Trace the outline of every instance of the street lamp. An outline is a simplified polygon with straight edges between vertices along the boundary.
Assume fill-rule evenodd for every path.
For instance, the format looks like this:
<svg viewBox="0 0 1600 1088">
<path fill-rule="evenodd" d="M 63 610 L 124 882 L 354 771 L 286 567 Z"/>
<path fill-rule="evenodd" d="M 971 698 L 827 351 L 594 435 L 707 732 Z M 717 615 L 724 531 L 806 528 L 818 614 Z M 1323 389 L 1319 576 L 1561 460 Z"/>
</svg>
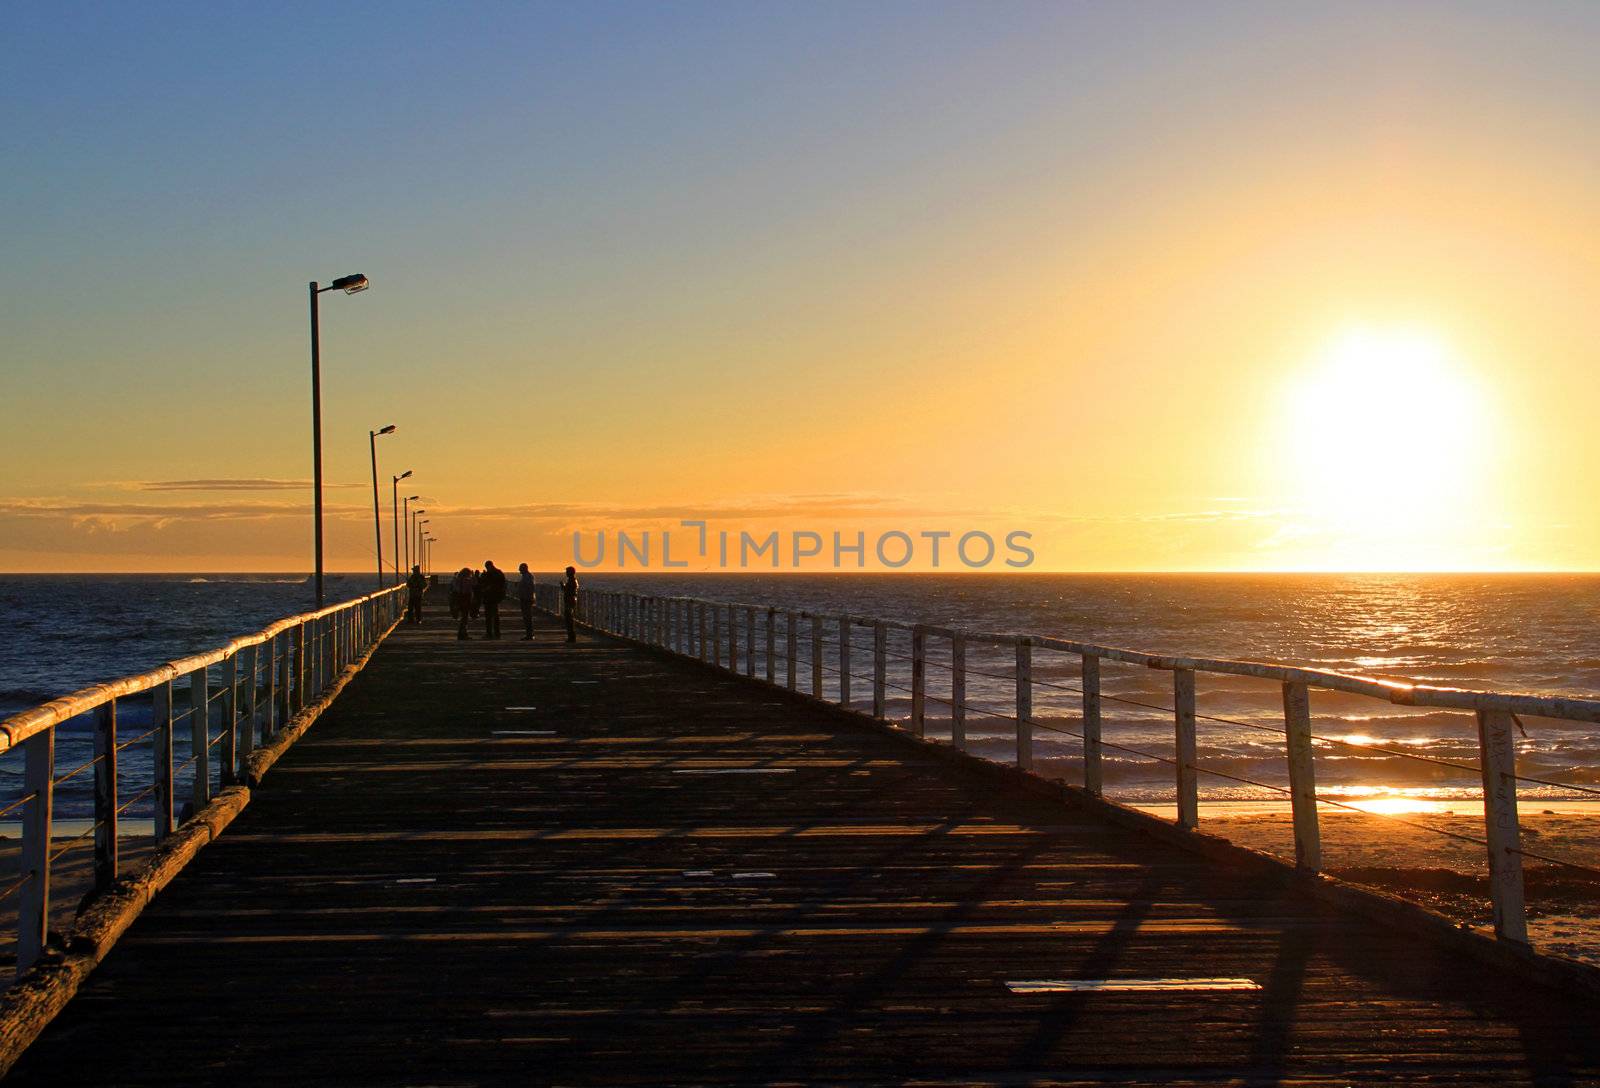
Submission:
<svg viewBox="0 0 1600 1088">
<path fill-rule="evenodd" d="M 313 280 L 309 284 L 313 432 L 314 494 L 315 599 L 318 609 L 324 604 L 323 513 L 321 435 L 319 297 L 321 292 L 337 289 L 353 294 L 367 289 L 369 285 L 366 275 L 355 274 L 338 278 L 325 288 Z"/>
<path fill-rule="evenodd" d="M 392 434 L 396 431 L 396 425 L 387 425 L 375 431 L 369 431 L 369 444 L 371 455 L 376 550 L 377 558 L 377 584 L 381 590 L 383 583 L 383 573 L 381 531 L 381 517 L 379 505 L 378 476 L 376 459 L 375 440 L 376 436 Z"/>
<path fill-rule="evenodd" d="M 392 477 L 392 518 L 394 537 L 394 555 L 395 585 L 399 584 L 401 580 L 400 571 L 401 547 L 400 542 L 400 528 L 401 524 L 398 494 L 398 482 L 412 475 L 412 470 L 408 470 L 402 474 Z"/>
<path fill-rule="evenodd" d="M 416 561 L 420 564 L 420 543 L 417 533 L 417 518 L 427 511 L 419 508 L 410 511 L 408 526 L 408 546 Z"/>
<path fill-rule="evenodd" d="M 429 523 L 429 519 L 421 519 L 419 518 L 416 523 L 417 543 L 417 551 L 419 562 L 421 562 L 422 545 L 425 532 L 422 527 Z M 418 510 L 418 515 L 427 511 Z"/>
<path fill-rule="evenodd" d="M 411 495 L 402 498 L 402 510 L 404 514 L 404 522 L 406 529 L 406 568 L 408 572 L 411 565 L 411 556 L 410 552 L 412 515 L 409 510 L 409 502 L 418 500 L 420 495 Z"/>
</svg>

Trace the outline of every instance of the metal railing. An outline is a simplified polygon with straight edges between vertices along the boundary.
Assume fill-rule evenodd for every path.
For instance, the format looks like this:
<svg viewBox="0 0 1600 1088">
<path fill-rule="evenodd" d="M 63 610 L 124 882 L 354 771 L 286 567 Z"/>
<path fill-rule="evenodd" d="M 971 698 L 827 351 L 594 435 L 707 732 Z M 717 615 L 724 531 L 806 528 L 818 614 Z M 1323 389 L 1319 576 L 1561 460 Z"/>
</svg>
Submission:
<svg viewBox="0 0 1600 1088">
<path fill-rule="evenodd" d="M 949 707 L 950 744 L 967 751 L 969 716 L 1013 722 L 1015 767 L 1033 772 L 1035 729 L 1080 740 L 1083 789 L 1102 798 L 1104 753 L 1109 751 L 1171 766 L 1178 827 L 1195 830 L 1199 822 L 1201 774 L 1272 791 L 1290 802 L 1297 867 L 1315 873 L 1323 868 L 1319 805 L 1374 814 L 1317 792 L 1315 745 L 1342 745 L 1471 773 L 1482 786 L 1485 836 L 1480 838 L 1401 819 L 1408 826 L 1477 845 L 1485 851 L 1496 936 L 1506 941 L 1528 942 L 1523 880 L 1524 857 L 1600 876 L 1594 867 L 1524 848 L 1518 814 L 1518 782 L 1600 796 L 1595 787 L 1517 773 L 1514 737 L 1523 716 L 1600 724 L 1600 700 L 1449 688 L 1277 664 L 1162 655 L 1050 637 L 969 631 L 950 627 L 757 605 L 586 588 L 578 592 L 577 619 L 588 626 L 887 721 L 888 691 L 909 696 L 909 716 L 893 723 L 925 738 L 929 702 Z M 1347 693 L 1401 706 L 1467 711 L 1476 715 L 1478 759 L 1475 764 L 1380 747 L 1313 733 L 1310 693 L 1314 690 Z M 1218 722 L 1282 736 L 1288 786 L 1262 782 L 1198 763 L 1198 721 Z M 1198 711 L 1197 673 L 1258 678 L 1282 685 L 1282 729 Z M 1109 701 L 1172 715 L 1173 747 L 1169 756 L 1115 743 L 1104 738 L 1104 704 Z M 1100 667 L 1110 661 L 1171 673 L 1171 707 L 1111 694 L 1102 688 Z M 1035 688 L 1076 694 L 1077 717 L 1045 721 L 1033 713 Z M 975 704 L 967 698 L 967 679 L 973 675 L 1004 682 L 1013 689 L 1010 708 Z M 1067 655 L 1076 661 L 1077 686 L 1035 676 L 1041 655 Z M 968 651 L 977 648 L 1010 657 L 1010 669 L 997 672 L 968 666 Z M 950 672 L 947 699 L 928 690 L 930 665 Z M 540 585 L 538 606 L 559 615 L 559 588 Z M 890 658 L 909 662 L 910 686 L 888 679 Z M 948 659 L 936 662 L 929 654 L 930 642 L 944 643 Z M 852 680 L 870 692 L 870 709 L 855 695 Z M 909 643 L 908 653 L 890 649 L 891 634 Z M 852 671 L 856 661 L 872 663 L 870 675 Z M 852 637 L 858 629 L 865 634 L 859 651 Z"/>
<path fill-rule="evenodd" d="M 157 845 L 182 825 L 182 809 L 175 820 L 175 784 L 180 773 L 192 772 L 190 820 L 212 800 L 214 776 L 220 789 L 243 782 L 249 756 L 338 680 L 341 672 L 391 629 L 402 612 L 404 587 L 395 587 L 313 612 L 288 617 L 218 648 L 175 661 L 143 674 L 92 686 L 5 719 L 0 725 L 0 759 L 21 749 L 24 764 L 22 793 L 0 809 L 0 819 L 20 811 L 21 841 L 18 875 L 0 890 L 0 902 L 19 895 L 16 967 L 19 976 L 40 958 L 48 938 L 52 865 L 65 853 L 93 837 L 93 894 L 114 885 L 119 873 L 119 820 L 135 805 L 149 798 L 154 808 L 153 833 Z M 91 770 L 94 776 L 93 817 L 88 829 L 61 845 L 55 841 L 54 790 L 64 782 Z M 93 714 L 93 758 L 63 772 L 56 767 L 56 727 L 84 714 Z M 142 743 L 152 746 L 151 782 L 127 797 L 118 775 L 119 755 Z M 118 736 L 118 701 L 149 692 L 152 704 L 151 727 L 131 739 Z M 189 758 L 174 764 L 174 725 L 188 724 Z"/>
</svg>

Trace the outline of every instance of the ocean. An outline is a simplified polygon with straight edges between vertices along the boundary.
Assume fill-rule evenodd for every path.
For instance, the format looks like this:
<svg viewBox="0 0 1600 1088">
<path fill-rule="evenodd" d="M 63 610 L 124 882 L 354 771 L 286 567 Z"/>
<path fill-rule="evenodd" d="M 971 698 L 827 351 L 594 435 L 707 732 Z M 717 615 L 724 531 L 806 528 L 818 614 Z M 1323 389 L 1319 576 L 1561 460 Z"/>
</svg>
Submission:
<svg viewBox="0 0 1600 1088">
<path fill-rule="evenodd" d="M 971 630 L 1049 635 L 1159 653 L 1271 661 L 1453 686 L 1600 697 L 1600 575 L 1456 575 L 1310 574 L 1234 575 L 863 574 L 783 575 L 683 574 L 587 575 L 586 585 L 958 626 Z M 0 717 L 98 681 L 138 673 L 312 607 L 304 576 L 301 575 L 0 576 Z M 1410 756 L 1475 763 L 1476 725 L 1469 714 L 1400 707 L 1340 693 L 1312 693 L 1318 782 L 1324 794 L 1364 802 L 1473 798 L 1475 776 Z M 1279 688 L 1263 680 L 1200 676 L 1199 763 L 1233 778 L 1202 774 L 1202 795 L 1213 800 L 1274 799 L 1285 781 Z M 1172 756 L 1170 673 L 1107 662 L 1103 668 L 1106 740 L 1136 751 Z M 1600 727 L 1534 719 L 1518 742 L 1521 772 L 1562 782 L 1600 785 Z M 1034 716 L 1070 729 L 1078 710 L 1076 658 L 1040 652 L 1034 661 Z M 1158 804 L 1173 797 L 1171 767 L 1150 759 L 1108 750 L 1104 767 L 1108 794 L 1133 803 Z M 974 646 L 968 650 L 968 701 L 979 707 L 1010 710 L 1010 651 Z M 1078 738 L 1041 728 L 1034 748 L 1040 770 L 1072 780 L 1080 773 Z M 1004 759 L 1011 750 L 1012 722 L 972 712 L 967 729 L 976 751 Z M 946 649 L 930 639 L 930 734 L 948 731 Z M 89 722 L 63 725 L 58 741 L 58 769 L 65 771 L 90 757 Z M 64 818 L 89 815 L 91 776 L 82 775 L 61 786 L 56 805 Z M 906 714 L 909 661 L 890 657 L 891 715 Z M 0 757 L 0 802 L 20 794 L 21 756 Z M 329 581 L 330 601 L 370 591 L 372 576 L 344 575 Z M 148 703 L 130 699 L 119 709 L 122 732 L 131 737 L 148 718 Z M 138 748 L 125 752 L 123 773 L 134 790 L 150 780 Z M 858 630 L 853 673 L 870 677 L 870 636 Z M 809 684 L 809 628 L 800 640 L 802 689 Z M 1524 787 L 1525 797 L 1578 798 L 1553 787 Z M 870 682 L 853 680 L 856 705 L 866 705 Z"/>
</svg>

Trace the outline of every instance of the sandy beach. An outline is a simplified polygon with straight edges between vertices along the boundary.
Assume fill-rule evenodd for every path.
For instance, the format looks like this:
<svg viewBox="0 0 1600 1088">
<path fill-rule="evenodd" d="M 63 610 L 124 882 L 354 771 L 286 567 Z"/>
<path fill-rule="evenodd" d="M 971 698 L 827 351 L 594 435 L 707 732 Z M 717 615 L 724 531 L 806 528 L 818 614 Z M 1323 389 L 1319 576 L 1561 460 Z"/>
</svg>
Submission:
<svg viewBox="0 0 1600 1088">
<path fill-rule="evenodd" d="M 1397 818 L 1340 811 L 1323 813 L 1320 822 L 1326 872 L 1347 880 L 1367 884 L 1421 903 L 1460 922 L 1487 928 L 1493 924 L 1486 879 L 1487 865 L 1482 846 L 1420 829 L 1420 825 L 1474 838 L 1483 837 L 1482 815 L 1474 802 L 1461 802 L 1450 811 L 1407 813 Z M 1600 965 L 1600 877 L 1530 858 L 1524 866 L 1531 941 L 1543 951 Z M 1534 800 L 1521 814 L 1524 849 L 1600 868 L 1600 812 L 1569 804 L 1542 810 Z M 1201 828 L 1239 845 L 1289 858 L 1293 857 L 1292 820 L 1285 811 L 1260 811 L 1270 806 L 1240 806 L 1248 811 L 1216 815 L 1222 805 L 1202 806 Z"/>
</svg>

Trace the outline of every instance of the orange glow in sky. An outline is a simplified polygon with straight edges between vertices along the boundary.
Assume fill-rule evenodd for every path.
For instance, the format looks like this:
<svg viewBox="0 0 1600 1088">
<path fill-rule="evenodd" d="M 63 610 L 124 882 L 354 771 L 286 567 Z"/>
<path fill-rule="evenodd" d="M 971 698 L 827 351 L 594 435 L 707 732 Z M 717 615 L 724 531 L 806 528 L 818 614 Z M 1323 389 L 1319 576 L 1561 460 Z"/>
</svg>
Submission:
<svg viewBox="0 0 1600 1088">
<path fill-rule="evenodd" d="M 887 4 L 809 11 L 757 6 L 611 9 L 531 4 L 494 17 L 442 9 L 326 26 L 309 42 L 295 19 L 263 11 L 172 28 L 114 9 L 81 26 L 25 16 L 15 89 L 3 283 L 7 411 L 0 437 L 0 570 L 305 570 L 310 562 L 306 281 L 363 271 L 373 289 L 322 305 L 329 566 L 368 570 L 374 546 L 367 431 L 397 424 L 378 444 L 384 548 L 391 549 L 389 475 L 407 469 L 439 539 L 438 566 L 569 562 L 572 531 L 661 530 L 693 517 L 733 531 L 1031 531 L 1037 570 L 1590 570 L 1600 568 L 1600 366 L 1599 84 L 1591 55 L 1600 9 L 1342 8 L 1033 5 L 919 8 Z M 166 71 L 194 72 L 206 95 L 172 95 Z M 362 87 L 358 106 L 326 102 L 330 85 Z"/>
</svg>

